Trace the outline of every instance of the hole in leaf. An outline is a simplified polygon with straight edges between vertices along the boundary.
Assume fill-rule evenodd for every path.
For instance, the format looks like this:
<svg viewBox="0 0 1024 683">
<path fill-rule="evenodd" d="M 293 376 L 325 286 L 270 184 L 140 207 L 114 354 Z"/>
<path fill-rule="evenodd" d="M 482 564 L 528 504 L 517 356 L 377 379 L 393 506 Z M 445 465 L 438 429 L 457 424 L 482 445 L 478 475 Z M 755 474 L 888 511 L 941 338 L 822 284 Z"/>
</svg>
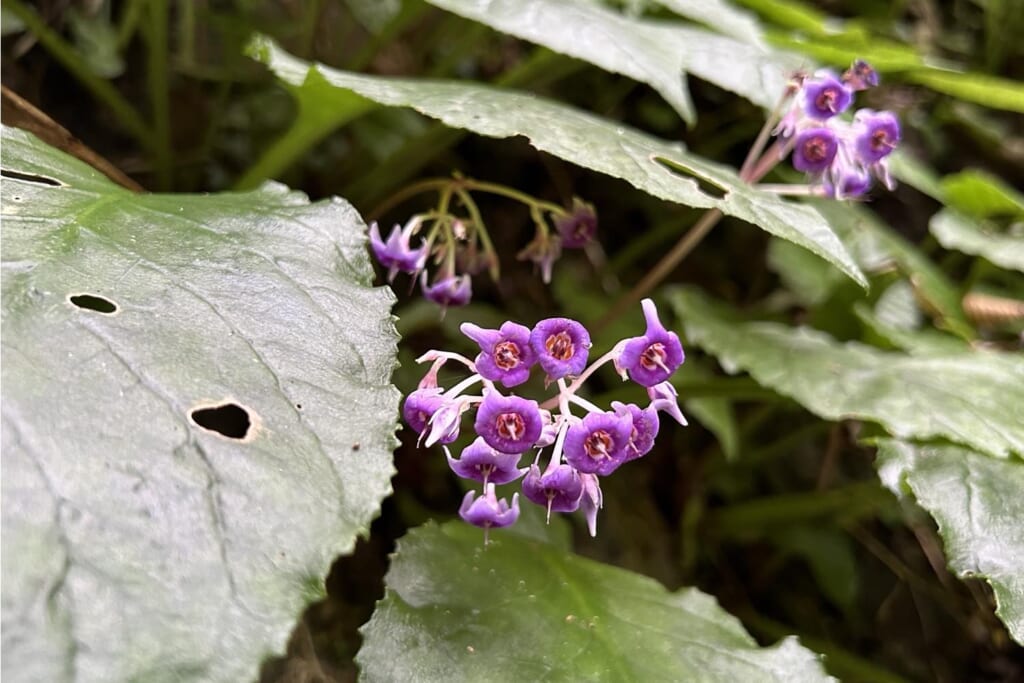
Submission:
<svg viewBox="0 0 1024 683">
<path fill-rule="evenodd" d="M 729 192 L 728 188 L 724 187 L 671 159 L 663 157 L 654 157 L 654 161 L 674 174 L 683 176 L 696 182 L 700 191 L 709 196 L 716 199 L 722 199 L 727 196 Z"/>
<path fill-rule="evenodd" d="M 55 179 L 34 174 L 24 173 L 7 169 L 0 169 L 0 176 L 11 179 L 38 184 L 59 187 L 64 184 Z"/>
<path fill-rule="evenodd" d="M 118 309 L 116 303 L 100 296 L 88 294 L 69 295 L 69 301 L 76 306 L 80 308 L 90 310 L 109 315 L 115 313 Z"/>
<path fill-rule="evenodd" d="M 191 419 L 200 427 L 220 434 L 228 438 L 241 440 L 246 437 L 252 424 L 248 411 L 234 402 L 221 405 L 194 409 L 190 413 Z"/>
</svg>

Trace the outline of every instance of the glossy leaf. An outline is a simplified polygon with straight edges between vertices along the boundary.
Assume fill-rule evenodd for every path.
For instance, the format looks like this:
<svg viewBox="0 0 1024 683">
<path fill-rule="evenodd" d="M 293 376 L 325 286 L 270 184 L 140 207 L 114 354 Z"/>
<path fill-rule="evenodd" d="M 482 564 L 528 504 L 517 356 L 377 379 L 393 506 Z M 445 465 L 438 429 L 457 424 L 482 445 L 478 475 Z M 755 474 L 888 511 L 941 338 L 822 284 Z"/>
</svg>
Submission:
<svg viewBox="0 0 1024 683">
<path fill-rule="evenodd" d="M 3 669 L 26 681 L 252 681 L 263 658 L 282 652 L 303 605 L 323 594 L 323 578 L 336 555 L 350 551 L 389 494 L 398 392 L 389 384 L 397 339 L 390 316 L 391 291 L 373 288 L 362 220 L 346 202 L 335 200 L 314 203 L 276 183 L 251 193 L 198 196 L 131 194 L 88 167 L 16 129 L 3 128 L 3 261 Z"/>
<path fill-rule="evenodd" d="M 864 287 L 867 281 L 824 219 L 813 209 L 754 189 L 741 181 L 734 170 L 686 152 L 684 148 L 569 107 L 531 95 L 511 92 L 473 83 L 383 78 L 356 74 L 312 65 L 285 53 L 271 41 L 262 37 L 249 46 L 252 54 L 266 64 L 286 83 L 301 85 L 308 79 L 324 78 L 334 86 L 390 106 L 409 106 L 450 126 L 493 137 L 526 136 L 536 148 L 579 165 L 629 182 L 635 187 L 663 199 L 701 208 L 718 208 L 725 213 L 756 224 L 772 234 L 797 243 L 831 262 Z M 705 191 L 694 179 L 704 182 Z"/>
<path fill-rule="evenodd" d="M 432 524 L 414 530 L 401 540 L 385 580 L 386 593 L 369 623 L 363 627 L 364 643 L 357 657 L 364 681 L 581 681 L 585 680 L 646 681 L 658 680 L 745 681 L 829 681 L 817 657 L 790 637 L 771 647 L 761 649 L 735 618 L 720 608 L 713 598 L 693 588 L 670 593 L 652 579 L 577 556 L 561 549 L 503 531 L 492 532 L 492 543 L 484 549 L 482 531 L 458 521 L 439 527 Z"/>
<path fill-rule="evenodd" d="M 590 62 L 608 71 L 625 75 L 652 86 L 690 123 L 696 116 L 686 83 L 686 74 L 690 73 L 745 97 L 766 108 L 773 107 L 782 94 L 789 73 L 801 66 L 800 59 L 697 28 L 674 23 L 629 17 L 599 5 L 578 0 L 428 0 L 432 4 L 524 39 L 544 45 L 555 51 Z"/>
<path fill-rule="evenodd" d="M 1002 267 L 1024 272 L 1024 234 L 1004 233 L 989 229 L 951 209 L 944 209 L 931 218 L 929 225 L 930 232 L 945 248 L 957 250 L 972 255 L 981 256 Z"/>
<path fill-rule="evenodd" d="M 758 20 L 750 13 L 739 9 L 724 0 L 655 0 L 658 4 L 681 16 L 703 24 L 723 34 L 753 45 L 764 46 L 764 36 Z"/>
<path fill-rule="evenodd" d="M 1024 556 L 1024 495 L 1024 462 L 1018 459 L 996 460 L 971 450 L 950 445 L 918 445 L 896 440 L 880 440 L 876 465 L 882 482 L 898 495 L 910 491 L 918 503 L 935 518 L 944 543 L 949 565 L 960 577 L 984 577 L 992 586 L 997 601 L 997 613 L 1006 625 L 1011 636 L 1019 643 L 1024 644 L 1024 572 L 1021 567 Z"/>
<path fill-rule="evenodd" d="M 840 343 L 823 333 L 807 328 L 794 328 L 771 322 L 742 322 L 734 312 L 692 290 L 679 289 L 671 297 L 689 340 L 717 357 L 728 372 L 748 371 L 760 384 L 792 398 L 814 413 L 828 420 L 865 419 L 880 423 L 891 433 L 902 438 L 946 437 L 1002 459 L 1014 453 L 1024 454 L 1024 430 L 1021 425 L 1020 406 L 1024 404 L 1024 364 L 1017 355 L 983 351 L 973 351 L 919 357 L 883 351 L 857 343 Z"/>
</svg>

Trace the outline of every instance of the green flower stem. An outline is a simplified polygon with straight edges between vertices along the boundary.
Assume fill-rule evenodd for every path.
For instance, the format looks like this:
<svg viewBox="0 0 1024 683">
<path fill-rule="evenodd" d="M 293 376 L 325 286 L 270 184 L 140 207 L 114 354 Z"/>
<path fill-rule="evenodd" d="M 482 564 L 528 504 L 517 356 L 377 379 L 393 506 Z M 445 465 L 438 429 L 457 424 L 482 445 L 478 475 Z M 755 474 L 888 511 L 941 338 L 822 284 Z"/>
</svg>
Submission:
<svg viewBox="0 0 1024 683">
<path fill-rule="evenodd" d="M 773 130 L 779 121 L 782 110 L 796 90 L 791 91 L 791 87 L 787 87 L 787 89 L 765 121 L 754 143 L 751 147 L 740 169 L 739 174 L 742 179 L 748 176 L 753 168 L 755 160 L 759 158 Z"/>
<path fill-rule="evenodd" d="M 72 47 L 45 23 L 34 10 L 22 4 L 21 0 L 4 0 L 5 7 L 18 17 L 36 37 L 44 48 L 67 70 L 100 101 L 110 109 L 119 121 L 144 149 L 155 155 L 156 151 L 153 132 L 136 109 L 107 81 L 95 75 Z"/>
<path fill-rule="evenodd" d="M 479 238 L 484 251 L 490 257 L 488 271 L 493 280 L 497 281 L 500 277 L 500 263 L 492 242 L 476 203 L 468 192 L 461 187 L 456 187 L 455 192 L 466 209 L 474 226 L 475 233 Z"/>
</svg>

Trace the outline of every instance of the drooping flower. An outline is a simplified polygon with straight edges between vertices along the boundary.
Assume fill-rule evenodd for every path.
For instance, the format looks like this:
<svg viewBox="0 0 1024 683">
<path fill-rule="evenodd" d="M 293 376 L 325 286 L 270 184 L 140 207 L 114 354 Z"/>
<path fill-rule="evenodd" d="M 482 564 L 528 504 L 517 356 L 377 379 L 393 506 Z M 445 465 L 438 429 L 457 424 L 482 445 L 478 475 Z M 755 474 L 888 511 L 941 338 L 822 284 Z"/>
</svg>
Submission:
<svg viewBox="0 0 1024 683">
<path fill-rule="evenodd" d="M 471 277 L 467 274 L 445 277 L 437 281 L 432 285 L 428 285 L 425 271 L 421 277 L 421 289 L 426 298 L 444 307 L 453 306 L 462 306 L 468 304 L 472 295 Z"/>
<path fill-rule="evenodd" d="M 527 470 L 518 468 L 521 453 L 501 453 L 490 446 L 479 436 L 474 442 L 465 448 L 458 459 L 452 458 L 446 448 L 446 455 L 449 466 L 460 477 L 479 481 L 485 484 L 491 483 L 499 485 L 513 481 L 524 475 Z"/>
<path fill-rule="evenodd" d="M 657 414 L 657 409 L 650 405 L 646 410 L 634 404 L 624 404 L 613 400 L 611 405 L 616 414 L 630 416 L 632 425 L 626 456 L 627 460 L 638 458 L 648 453 L 652 449 L 661 424 Z"/>
<path fill-rule="evenodd" d="M 478 408 L 475 423 L 475 431 L 489 445 L 502 453 L 522 453 L 534 445 L 541 435 L 543 424 L 537 402 L 514 396 L 503 396 L 496 391 L 485 391 L 484 398 Z"/>
<path fill-rule="evenodd" d="M 829 166 L 835 157 L 838 149 L 838 140 L 834 132 L 826 127 L 816 127 L 800 131 L 796 137 L 793 152 L 793 166 L 800 171 L 816 175 L 823 173 Z"/>
<path fill-rule="evenodd" d="M 441 396 L 442 388 L 431 388 L 417 389 L 408 395 L 403 405 L 403 418 L 418 435 L 423 433 L 434 414 L 446 404 L 447 400 Z"/>
<path fill-rule="evenodd" d="M 627 372 L 632 380 L 645 387 L 652 386 L 666 380 L 684 361 L 685 357 L 680 340 L 674 332 L 667 331 L 661 323 L 654 302 L 650 299 L 643 299 L 642 306 L 647 326 L 645 334 L 628 340 L 616 362 L 619 369 Z"/>
<path fill-rule="evenodd" d="M 562 512 L 572 512 L 579 508 L 583 491 L 583 484 L 580 474 L 570 466 L 558 463 L 553 459 L 543 474 L 536 464 L 531 465 L 522 483 L 523 494 L 528 500 L 546 508 L 550 519 L 551 511 Z"/>
<path fill-rule="evenodd" d="M 517 254 L 517 259 L 531 261 L 540 269 L 542 281 L 546 284 L 550 282 L 554 263 L 560 257 L 562 244 L 560 239 L 549 234 L 539 232 L 533 240 Z"/>
<path fill-rule="evenodd" d="M 804 81 L 803 88 L 804 110 L 807 116 L 818 121 L 824 121 L 846 110 L 849 106 L 853 98 L 851 90 L 830 71 L 826 71 Z"/>
<path fill-rule="evenodd" d="M 468 404 L 461 400 L 447 400 L 431 417 L 429 421 L 429 430 L 424 441 L 424 445 L 429 447 L 437 443 L 447 444 L 452 442 L 458 437 L 461 425 L 461 417 L 468 407 Z"/>
<path fill-rule="evenodd" d="M 562 246 L 566 248 L 582 248 L 593 240 L 596 234 L 597 226 L 597 216 L 592 205 L 574 197 L 573 206 L 571 212 L 554 219 L 554 225 L 561 239 Z"/>
<path fill-rule="evenodd" d="M 633 427 L 633 421 L 629 414 L 617 414 L 613 412 L 593 412 L 584 417 L 582 421 L 571 426 L 566 434 L 564 448 L 565 459 L 570 465 L 582 473 L 594 473 L 603 476 L 610 474 L 628 459 L 628 448 Z"/>
<path fill-rule="evenodd" d="M 583 509 L 589 532 L 592 537 L 596 537 L 597 527 L 597 516 L 598 512 L 603 506 L 603 494 L 600 487 L 599 478 L 593 474 L 586 473 L 579 476 L 583 483 L 583 494 L 579 505 Z"/>
<path fill-rule="evenodd" d="M 854 119 L 855 143 L 856 152 L 861 162 L 866 165 L 876 164 L 886 157 L 896 148 L 901 138 L 901 133 L 898 119 L 891 111 L 875 111 L 868 109 L 861 109 L 856 114 Z"/>
<path fill-rule="evenodd" d="M 870 87 L 878 86 L 879 80 L 879 76 L 876 70 L 864 60 L 858 59 L 853 62 L 851 66 L 843 75 L 843 80 L 849 88 L 855 91 L 864 90 Z"/>
<path fill-rule="evenodd" d="M 555 380 L 571 375 L 578 375 L 586 365 L 591 345 L 590 335 L 583 325 L 574 320 L 566 318 L 550 318 L 538 322 L 530 333 L 530 344 L 536 354 L 538 361 L 550 380 Z"/>
<path fill-rule="evenodd" d="M 428 254 L 428 245 L 423 245 L 417 249 L 411 249 L 410 244 L 410 239 L 420 222 L 418 217 L 414 217 L 406 225 L 404 229 L 395 224 L 386 242 L 382 240 L 377 222 L 372 222 L 369 228 L 369 237 L 371 249 L 380 264 L 388 270 L 388 282 L 392 281 L 399 271 L 410 273 L 418 272 L 424 268 Z"/>
<path fill-rule="evenodd" d="M 651 400 L 650 406 L 658 411 L 667 413 L 681 425 L 685 426 L 689 425 L 678 406 L 678 392 L 672 384 L 666 381 L 647 388 L 648 395 Z"/>
<path fill-rule="evenodd" d="M 530 329 L 513 322 L 504 322 L 499 330 L 485 329 L 471 323 L 463 323 L 460 327 L 461 331 L 480 346 L 481 351 L 475 360 L 475 366 L 480 375 L 489 380 L 499 382 L 509 388 L 528 381 L 531 367 L 536 363 L 536 355 L 530 344 Z"/>
<path fill-rule="evenodd" d="M 506 527 L 512 525 L 518 519 L 520 512 L 518 500 L 518 494 L 513 494 L 511 507 L 504 498 L 499 500 L 496 495 L 494 483 L 488 483 L 485 488 L 485 492 L 478 497 L 475 491 L 469 491 L 465 496 L 459 510 L 460 517 L 471 524 L 485 529 Z"/>
</svg>

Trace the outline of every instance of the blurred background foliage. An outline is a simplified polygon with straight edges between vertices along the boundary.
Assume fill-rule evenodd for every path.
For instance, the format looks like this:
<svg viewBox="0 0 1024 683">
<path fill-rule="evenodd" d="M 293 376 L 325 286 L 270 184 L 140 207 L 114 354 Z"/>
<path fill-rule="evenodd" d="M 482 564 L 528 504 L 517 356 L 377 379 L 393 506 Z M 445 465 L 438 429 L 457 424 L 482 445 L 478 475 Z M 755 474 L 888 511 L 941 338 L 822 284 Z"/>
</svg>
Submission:
<svg viewBox="0 0 1024 683">
<path fill-rule="evenodd" d="M 617 181 L 537 152 L 522 139 L 492 140 L 453 130 L 413 112 L 350 101 L 302 101 L 242 51 L 253 32 L 269 35 L 295 56 L 339 68 L 375 74 L 474 80 L 544 95 L 686 145 L 697 154 L 738 168 L 764 119 L 760 107 L 695 77 L 689 83 L 698 118 L 690 127 L 652 88 L 414 0 L 228 1 L 3 0 L 3 83 L 148 190 L 210 192 L 251 185 L 271 177 L 318 198 L 339 194 L 367 217 L 395 223 L 429 206 L 409 200 L 378 216 L 380 204 L 415 178 L 462 173 L 568 205 L 575 194 L 596 205 L 606 265 L 573 253 L 558 262 L 550 288 L 513 256 L 529 237 L 532 222 L 525 206 L 483 195 L 479 202 L 503 260 L 500 283 L 476 278 L 474 303 L 443 316 L 397 282 L 399 327 L 405 341 L 395 383 L 405 392 L 420 378 L 413 358 L 433 346 L 471 351 L 457 325 L 568 315 L 592 324 L 700 217 L 697 210 L 660 201 Z M 693 349 L 679 381 L 691 427 L 665 424 L 655 452 L 607 480 L 599 538 L 590 540 L 579 520 L 573 520 L 576 552 L 654 577 L 670 588 L 693 584 L 714 595 L 764 643 L 795 632 L 845 680 L 1024 681 L 1024 653 L 993 613 L 991 590 L 980 580 L 958 581 L 948 571 L 934 522 L 922 510 L 881 488 L 873 467 L 874 449 L 859 444 L 879 429 L 856 421 L 829 422 L 747 377 L 725 375 L 713 358 Z M 1024 7 L 1019 0 L 819 0 L 739 0 L 769 44 L 805 55 L 808 63 L 843 68 L 854 56 L 869 60 L 882 72 L 883 85 L 862 95 L 859 105 L 897 111 L 904 124 L 904 152 L 897 174 L 904 181 L 894 193 L 875 192 L 862 211 L 875 228 L 843 235 L 851 252 L 883 254 L 868 294 L 819 258 L 728 217 L 672 275 L 669 282 L 692 284 L 759 317 L 814 326 L 841 340 L 863 340 L 891 350 L 912 343 L 964 344 L 939 329 L 962 333 L 979 345 L 1019 351 L 1024 279 L 998 267 L 1000 256 L 972 257 L 953 218 L 937 228 L 932 218 L 946 205 L 1002 234 L 1020 236 L 1024 174 L 1024 41 Z M 394 495 L 355 555 L 338 560 L 328 580 L 328 599 L 311 607 L 294 633 L 288 657 L 264 663 L 266 681 L 352 680 L 360 626 L 371 614 L 395 540 L 413 525 L 452 517 L 462 493 L 439 454 L 418 449 L 403 431 Z M 609 3 L 628 15 L 675 21 L 670 2 L 627 0 Z M 596 334 L 597 352 L 640 327 L 635 309 Z M 619 392 L 618 381 L 606 374 L 603 389 Z M 797 177 L 779 168 L 777 181 Z M 16 116 L 5 98 L 4 117 Z"/>
</svg>

